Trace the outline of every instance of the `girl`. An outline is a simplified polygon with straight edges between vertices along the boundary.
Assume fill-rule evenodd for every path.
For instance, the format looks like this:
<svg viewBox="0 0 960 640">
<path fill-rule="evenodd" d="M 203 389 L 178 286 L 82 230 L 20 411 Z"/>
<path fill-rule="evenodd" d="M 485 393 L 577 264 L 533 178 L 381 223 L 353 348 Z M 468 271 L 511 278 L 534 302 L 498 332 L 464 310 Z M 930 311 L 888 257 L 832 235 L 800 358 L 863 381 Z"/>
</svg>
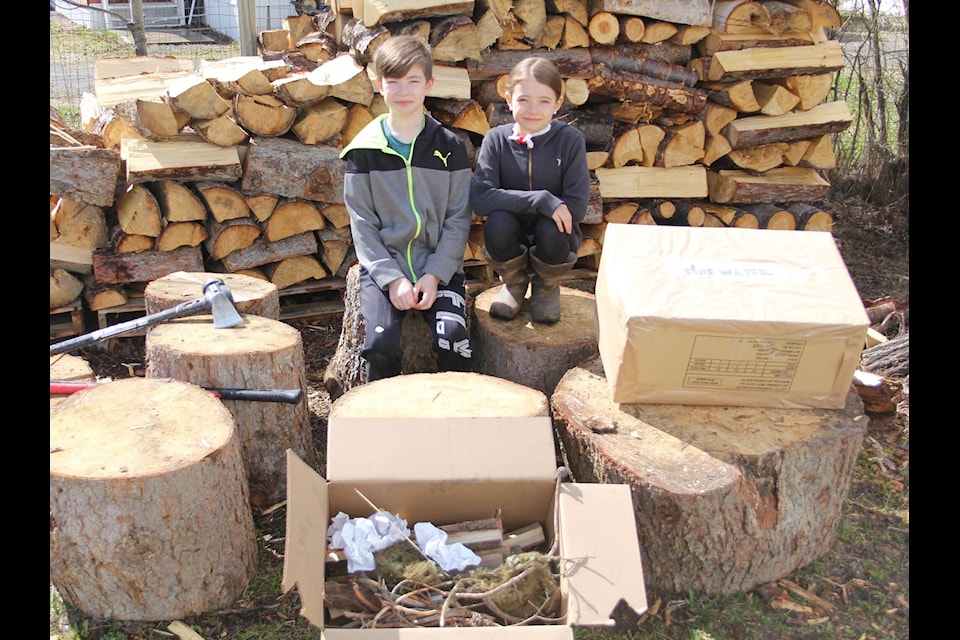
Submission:
<svg viewBox="0 0 960 640">
<path fill-rule="evenodd" d="M 531 57 L 520 62 L 513 68 L 506 84 L 505 97 L 515 121 L 490 129 L 485 135 L 478 155 L 471 188 L 471 203 L 475 214 L 484 218 L 485 254 L 503 283 L 497 299 L 490 307 L 491 316 L 508 320 L 517 317 L 531 283 L 530 311 L 533 321 L 539 323 L 556 323 L 560 318 L 559 280 L 574 266 L 582 236 L 579 227 L 587 209 L 590 180 L 584 137 L 577 129 L 553 117 L 563 102 L 563 81 L 555 65 L 547 58 Z M 528 266 L 533 270 L 532 280 L 528 272 Z"/>
</svg>

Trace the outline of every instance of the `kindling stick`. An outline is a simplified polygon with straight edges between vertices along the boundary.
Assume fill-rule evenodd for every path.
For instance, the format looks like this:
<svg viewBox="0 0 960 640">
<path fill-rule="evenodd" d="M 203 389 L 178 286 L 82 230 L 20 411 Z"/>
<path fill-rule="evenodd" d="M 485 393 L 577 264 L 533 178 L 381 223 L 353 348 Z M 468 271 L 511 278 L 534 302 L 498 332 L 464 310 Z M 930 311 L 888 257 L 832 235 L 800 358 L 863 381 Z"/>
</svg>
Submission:
<svg viewBox="0 0 960 640">
<path fill-rule="evenodd" d="M 250 389 L 201 387 L 220 398 L 226 400 L 238 400 L 268 402 L 275 402 L 293 404 L 299 403 L 302 393 L 300 389 L 270 389 L 264 390 Z M 110 383 L 62 382 L 50 381 L 50 394 L 70 394 L 103 384 Z"/>
</svg>

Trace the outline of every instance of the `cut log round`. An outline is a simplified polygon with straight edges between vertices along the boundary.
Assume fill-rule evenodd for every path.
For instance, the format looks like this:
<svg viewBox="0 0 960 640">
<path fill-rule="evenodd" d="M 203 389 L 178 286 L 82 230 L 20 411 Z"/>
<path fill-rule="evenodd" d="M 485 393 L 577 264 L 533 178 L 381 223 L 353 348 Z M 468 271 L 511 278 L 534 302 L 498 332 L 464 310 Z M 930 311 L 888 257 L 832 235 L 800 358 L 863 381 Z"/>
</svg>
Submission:
<svg viewBox="0 0 960 640">
<path fill-rule="evenodd" d="M 78 382 L 96 382 L 96 375 L 89 363 L 80 357 L 64 353 L 50 357 L 50 381 Z M 51 394 L 50 398 L 51 412 L 69 395 L 55 395 Z"/>
<path fill-rule="evenodd" d="M 303 398 L 298 404 L 236 400 L 222 401 L 234 418 L 242 447 L 248 482 L 250 505 L 262 509 L 286 498 L 286 449 L 291 449 L 304 459 L 311 450 L 312 435 L 306 398 L 306 382 L 302 337 L 297 329 L 281 321 L 254 315 L 246 315 L 242 324 L 226 329 L 216 329 L 211 315 L 201 314 L 156 325 L 148 330 L 145 342 L 148 377 L 164 377 L 187 381 L 203 387 L 258 389 L 302 389 Z"/>
<path fill-rule="evenodd" d="M 185 382 L 167 379 L 126 378 L 78 392 L 62 401 L 50 417 L 50 561 L 51 581 L 66 601 L 94 618 L 143 621 L 172 620 L 221 608 L 238 600 L 258 567 L 258 552 L 240 446 L 230 413 L 213 394 Z"/>
<path fill-rule="evenodd" d="M 232 298 L 234 307 L 238 313 L 256 315 L 278 320 L 280 311 L 278 288 L 273 284 L 264 280 L 240 274 L 226 273 L 188 272 L 178 271 L 159 278 L 147 284 L 144 290 L 145 310 L 148 316 L 174 307 L 180 304 L 203 297 L 203 285 L 212 278 L 220 279 L 228 289 Z"/>
<path fill-rule="evenodd" d="M 331 405 L 329 419 L 344 417 L 388 417 L 393 418 L 416 417 L 516 417 L 549 416 L 547 396 L 537 390 L 503 379 L 478 373 L 456 372 L 435 372 L 404 375 L 378 380 L 352 388 Z M 465 390 L 475 399 L 487 398 L 492 401 L 465 401 Z"/>
<path fill-rule="evenodd" d="M 475 300 L 473 329 L 475 370 L 481 373 L 506 379 L 540 391 L 549 396 L 568 369 L 598 354 L 597 337 L 594 329 L 595 299 L 593 294 L 564 286 L 560 287 L 561 320 L 553 325 L 536 324 L 531 321 L 528 300 L 516 318 L 508 321 L 492 317 L 488 310 L 499 294 L 501 286 L 494 286 L 480 293 Z"/>
<path fill-rule="evenodd" d="M 551 408 L 565 463 L 577 482 L 626 483 L 631 487 L 646 582 L 667 592 L 701 591 L 708 594 L 731 594 L 750 590 L 790 574 L 827 553 L 835 539 L 845 499 L 869 420 L 852 385 L 843 409 L 793 409 L 650 404 L 617 404 L 612 401 L 599 356 L 565 373 L 551 398 Z"/>
</svg>

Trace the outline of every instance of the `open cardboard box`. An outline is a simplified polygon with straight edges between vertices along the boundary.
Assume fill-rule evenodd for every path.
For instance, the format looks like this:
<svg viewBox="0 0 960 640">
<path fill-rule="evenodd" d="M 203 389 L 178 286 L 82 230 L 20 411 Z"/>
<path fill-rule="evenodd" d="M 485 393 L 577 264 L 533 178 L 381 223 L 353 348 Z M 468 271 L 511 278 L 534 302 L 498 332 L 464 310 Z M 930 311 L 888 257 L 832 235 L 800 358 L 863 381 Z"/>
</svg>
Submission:
<svg viewBox="0 0 960 640">
<path fill-rule="evenodd" d="M 794 409 L 844 407 L 865 341 L 869 318 L 830 232 L 727 228 L 701 228 L 611 224 L 606 227 L 595 292 L 599 351 L 613 402 L 751 406 Z"/>
<path fill-rule="evenodd" d="M 514 418 L 331 418 L 328 423 L 327 480 L 288 449 L 287 531 L 282 588 L 285 593 L 296 585 L 302 602 L 301 613 L 329 640 L 372 638 L 521 638 L 572 639 L 574 625 L 613 627 L 612 612 L 621 599 L 639 615 L 648 609 L 630 488 L 626 485 L 562 482 L 557 492 L 555 446 L 549 416 Z M 550 545 L 559 535 L 562 572 L 560 584 L 567 624 L 464 628 L 344 629 L 325 626 L 324 589 L 328 524 L 340 510 L 352 517 L 368 517 L 374 512 L 364 497 L 381 509 L 406 519 L 411 529 L 416 522 L 429 522 L 437 526 L 492 517 L 499 509 L 505 532 L 539 521 Z"/>
</svg>

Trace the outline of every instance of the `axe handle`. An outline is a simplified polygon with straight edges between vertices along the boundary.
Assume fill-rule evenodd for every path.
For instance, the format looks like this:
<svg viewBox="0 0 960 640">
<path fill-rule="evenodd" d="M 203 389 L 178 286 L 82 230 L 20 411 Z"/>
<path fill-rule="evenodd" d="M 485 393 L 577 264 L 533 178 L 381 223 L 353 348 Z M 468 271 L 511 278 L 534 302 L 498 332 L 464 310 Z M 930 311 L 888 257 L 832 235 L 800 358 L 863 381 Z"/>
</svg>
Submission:
<svg viewBox="0 0 960 640">
<path fill-rule="evenodd" d="M 225 400 L 239 400 L 296 404 L 300 401 L 302 394 L 301 389 L 273 389 L 263 390 L 251 389 L 219 388 L 203 387 L 204 389 Z M 50 382 L 50 394 L 70 394 L 106 383 L 64 382 Z"/>
</svg>

